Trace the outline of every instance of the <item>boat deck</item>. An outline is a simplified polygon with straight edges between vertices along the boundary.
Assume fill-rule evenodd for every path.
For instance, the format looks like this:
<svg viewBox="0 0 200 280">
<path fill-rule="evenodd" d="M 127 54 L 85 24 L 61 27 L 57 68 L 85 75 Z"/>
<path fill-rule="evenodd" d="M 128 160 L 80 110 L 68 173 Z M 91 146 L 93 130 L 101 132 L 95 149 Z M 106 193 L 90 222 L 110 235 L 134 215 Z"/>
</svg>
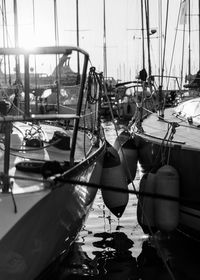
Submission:
<svg viewBox="0 0 200 280">
<path fill-rule="evenodd" d="M 163 121 L 159 119 L 157 114 L 156 113 L 150 114 L 147 118 L 143 120 L 142 126 L 144 130 L 144 134 L 143 136 L 148 139 L 150 135 L 150 137 L 155 139 L 155 141 L 159 141 L 164 139 L 165 136 L 167 141 L 168 139 L 169 134 L 170 136 L 172 126 L 170 124 L 174 123 L 178 127 L 175 127 L 175 132 L 173 135 L 173 140 L 168 142 L 172 143 L 170 144 L 179 145 L 183 145 L 182 148 L 184 148 L 184 145 L 187 145 L 187 148 L 195 149 L 199 149 L 200 151 L 200 143 L 199 132 L 200 128 L 191 124 L 190 124 L 185 120 L 183 120 L 175 116 L 173 108 L 169 108 L 165 110 L 165 116 Z M 167 134 L 168 131 L 168 136 Z"/>
<path fill-rule="evenodd" d="M 46 124 L 41 125 L 41 136 L 44 143 L 42 147 L 34 148 L 36 147 L 30 147 L 23 145 L 23 137 L 28 129 L 30 132 L 31 126 L 27 123 L 18 122 L 14 123 L 13 130 L 11 136 L 10 157 L 10 161 L 9 176 L 18 176 L 19 178 L 13 180 L 13 193 L 32 191 L 37 191 L 44 187 L 43 181 L 43 175 L 39 173 L 33 172 L 24 172 L 16 169 L 16 164 L 20 162 L 41 162 L 41 164 L 46 161 L 57 161 L 62 165 L 70 160 L 70 149 L 66 150 L 60 149 L 54 146 L 53 143 L 49 142 L 52 138 L 55 131 L 59 131 L 70 137 L 70 146 L 71 148 L 72 131 L 68 130 L 66 131 L 60 127 Z M 87 135 L 80 131 L 79 131 L 77 136 L 76 147 L 74 158 L 74 162 L 78 162 L 84 159 L 86 154 L 91 146 L 91 142 Z M 4 145 L 3 141 L 0 145 L 0 169 L 4 174 Z M 1 134 L 2 140 L 5 134 Z M 41 183 L 39 183 L 35 180 L 41 180 Z M 27 180 L 21 179 L 20 178 L 27 178 Z M 34 179 L 32 182 L 30 178 Z"/>
</svg>

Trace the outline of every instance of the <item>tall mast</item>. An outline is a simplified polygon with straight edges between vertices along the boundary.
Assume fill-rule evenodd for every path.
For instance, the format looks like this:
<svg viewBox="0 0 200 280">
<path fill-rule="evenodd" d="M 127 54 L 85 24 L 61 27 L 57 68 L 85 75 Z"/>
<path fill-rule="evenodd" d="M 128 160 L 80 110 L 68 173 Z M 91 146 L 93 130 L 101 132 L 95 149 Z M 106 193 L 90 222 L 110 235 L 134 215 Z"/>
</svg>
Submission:
<svg viewBox="0 0 200 280">
<path fill-rule="evenodd" d="M 188 0 L 188 4 L 189 18 L 188 25 L 189 23 L 189 42 L 188 49 L 189 53 L 188 56 L 189 54 L 188 63 L 188 73 L 190 76 L 191 72 L 191 5 L 190 0 Z"/>
<path fill-rule="evenodd" d="M 17 0 L 14 0 L 13 4 L 14 10 L 14 35 L 15 47 L 17 48 L 19 47 L 19 43 L 18 28 L 18 15 L 17 4 Z M 16 80 L 19 81 L 20 81 L 20 71 L 19 56 L 16 55 Z"/>
<path fill-rule="evenodd" d="M 185 42 L 185 26 L 186 24 L 184 19 L 183 31 L 183 35 L 182 42 L 183 40 L 182 49 L 182 54 L 181 69 L 181 79 L 180 86 L 182 90 L 183 78 L 183 74 L 184 60 L 184 56 Z"/>
<path fill-rule="evenodd" d="M 60 68 L 57 68 L 58 63 L 59 59 L 59 57 L 60 56 L 56 55 L 56 73 L 57 89 L 56 93 L 57 99 L 57 111 L 59 114 L 60 110 L 59 98 L 60 88 Z M 57 0 L 54 0 L 54 24 L 55 40 L 55 45 L 58 46 L 59 44 L 58 28 L 58 24 L 57 7 Z"/>
<path fill-rule="evenodd" d="M 105 0 L 103 0 L 103 55 L 104 71 L 104 77 L 107 78 L 107 55 L 106 50 L 107 52 L 106 43 L 106 19 L 105 4 Z"/>
<path fill-rule="evenodd" d="M 200 1 L 198 1 L 199 6 L 198 4 L 198 11 L 199 9 L 198 14 L 198 18 L 199 32 L 199 70 L 200 68 Z"/>
<path fill-rule="evenodd" d="M 160 85 L 160 80 L 162 65 L 162 52 L 163 46 L 162 42 L 163 44 L 162 31 L 162 1 L 158 0 L 158 20 L 159 22 L 158 26 L 159 30 L 158 38 L 159 36 L 158 42 L 158 46 L 159 60 L 159 64 L 158 62 L 159 67 L 158 71 L 159 79 L 159 83 Z"/>
<path fill-rule="evenodd" d="M 14 0 L 13 6 L 14 8 L 14 36 L 15 46 L 16 48 L 19 47 L 19 41 L 18 36 L 19 38 L 18 33 L 18 15 L 17 4 L 17 0 Z"/>
<path fill-rule="evenodd" d="M 6 32 L 7 28 L 6 15 L 6 5 L 5 0 L 2 0 L 2 18 L 3 34 L 3 46 L 5 49 L 6 45 L 6 34 L 7 36 Z M 4 54 L 4 79 L 5 85 L 7 82 L 6 66 L 6 59 Z"/>
<path fill-rule="evenodd" d="M 76 0 L 76 33 L 77 47 L 79 47 L 79 2 L 80 1 Z"/>
<path fill-rule="evenodd" d="M 36 30 L 35 14 L 35 0 L 32 0 L 32 10 L 33 24 L 33 30 L 34 42 L 34 46 L 35 44 Z"/>
<path fill-rule="evenodd" d="M 142 32 L 142 59 L 143 57 L 142 61 L 143 65 L 143 70 L 145 67 L 145 57 L 144 42 L 144 18 L 143 14 L 144 10 L 143 5 L 143 0 L 141 0 L 141 18 Z"/>
<path fill-rule="evenodd" d="M 55 39 L 55 45 L 58 46 L 59 44 L 58 28 L 58 24 L 57 11 L 57 0 L 54 0 L 54 25 Z"/>
<path fill-rule="evenodd" d="M 150 50 L 150 41 L 149 34 L 150 36 L 149 31 L 149 2 L 150 1 L 146 0 L 145 3 L 146 20 L 147 38 L 147 42 L 148 56 L 148 75 L 151 76 L 151 65 Z"/>
<path fill-rule="evenodd" d="M 77 47 L 79 47 L 79 2 L 80 1 L 76 0 L 76 35 Z M 79 52 L 77 52 L 77 70 L 78 74 L 77 79 L 77 84 L 79 84 L 80 80 L 80 59 Z"/>
</svg>

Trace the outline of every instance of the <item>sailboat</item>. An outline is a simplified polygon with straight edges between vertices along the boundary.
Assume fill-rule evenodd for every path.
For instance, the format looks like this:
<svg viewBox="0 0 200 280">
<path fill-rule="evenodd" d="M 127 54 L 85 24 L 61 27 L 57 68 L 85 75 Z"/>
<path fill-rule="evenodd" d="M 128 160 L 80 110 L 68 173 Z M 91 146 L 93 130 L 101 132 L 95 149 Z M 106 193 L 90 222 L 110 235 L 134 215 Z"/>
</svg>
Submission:
<svg viewBox="0 0 200 280">
<path fill-rule="evenodd" d="M 200 179 L 199 165 L 200 159 L 200 100 L 198 88 L 196 90 L 197 95 L 190 94 L 186 96 L 185 91 L 176 91 L 179 98 L 178 105 L 174 103 L 167 107 L 165 101 L 166 92 L 162 91 L 162 85 L 152 95 L 152 101 L 154 98 L 155 110 L 149 110 L 144 106 L 140 111 L 131 126 L 131 136 L 134 140 L 138 153 L 139 164 L 144 176 L 139 187 L 141 192 L 147 192 L 147 196 L 140 196 L 138 205 L 139 209 L 139 221 L 145 232 L 152 234 L 157 230 L 163 231 L 169 233 L 173 232 L 177 230 L 182 233 L 192 238 L 199 239 L 200 227 L 200 193 L 199 189 Z"/>
<path fill-rule="evenodd" d="M 147 73 L 145 67 L 145 48 L 144 44 L 146 38 L 147 40 L 148 50 L 148 55 L 150 58 L 149 50 L 150 46 L 149 45 L 149 37 L 150 35 L 154 35 L 156 33 L 156 29 L 149 29 L 149 25 L 148 21 L 146 21 L 147 27 L 147 39 L 146 37 L 145 39 L 144 30 L 144 13 L 146 13 L 147 8 L 146 6 L 144 10 L 144 5 L 143 0 L 141 0 L 141 29 L 142 35 L 140 39 L 142 39 L 142 47 L 141 45 L 142 53 L 142 70 L 136 75 L 135 80 L 133 80 L 122 82 L 116 84 L 116 101 L 118 110 L 118 114 L 121 120 L 127 121 L 131 120 L 131 118 L 135 116 L 137 112 L 138 102 L 137 102 L 143 94 L 144 88 L 144 84 L 146 80 Z M 148 103 L 148 107 L 151 107 L 151 104 L 149 104 L 148 99 L 148 95 L 150 95 L 149 87 L 147 84 L 145 90 L 149 92 L 149 93 L 146 93 L 147 95 L 145 102 Z M 151 75 L 151 70 L 150 59 L 148 59 L 149 69 L 149 75 Z"/>
<path fill-rule="evenodd" d="M 104 139 L 101 134 L 97 109 L 100 93 L 96 93 L 96 102 L 90 102 L 91 95 L 92 79 L 87 78 L 87 70 L 89 57 L 88 53 L 77 47 L 60 46 L 58 47 L 41 47 L 30 50 L 19 48 L 0 48 L 0 56 L 8 62 L 15 64 L 17 56 L 20 64 L 20 73 L 21 81 L 11 86 L 4 84 L 1 88 L 2 94 L 0 104 L 0 164 L 1 168 L 0 217 L 1 222 L 0 231 L 0 279 L 10 280 L 15 279 L 34 279 L 42 273 L 54 260 L 67 253 L 71 244 L 75 239 L 83 225 L 88 215 L 96 194 L 101 175 L 103 158 L 105 151 Z M 58 78 L 53 85 L 49 83 L 49 87 L 56 96 L 66 88 L 59 80 L 59 61 L 56 57 L 62 58 L 70 55 L 74 69 L 77 74 L 77 54 L 79 54 L 79 63 L 80 77 L 76 96 L 77 100 L 75 113 L 52 113 L 39 110 L 33 110 L 33 105 L 36 100 L 34 93 L 37 89 L 37 79 L 34 87 L 30 72 L 36 61 L 38 71 L 41 64 L 47 70 L 54 68 L 58 70 Z M 17 99 L 22 92 L 24 93 L 24 108 L 18 108 L 10 99 L 10 95 L 14 94 Z M 95 75 L 90 70 L 89 75 Z M 65 75 L 66 82 L 68 72 Z M 85 114 L 86 110 L 91 114 Z M 47 90 L 45 85 L 43 91 Z M 90 186 L 95 183 L 95 187 Z"/>
</svg>

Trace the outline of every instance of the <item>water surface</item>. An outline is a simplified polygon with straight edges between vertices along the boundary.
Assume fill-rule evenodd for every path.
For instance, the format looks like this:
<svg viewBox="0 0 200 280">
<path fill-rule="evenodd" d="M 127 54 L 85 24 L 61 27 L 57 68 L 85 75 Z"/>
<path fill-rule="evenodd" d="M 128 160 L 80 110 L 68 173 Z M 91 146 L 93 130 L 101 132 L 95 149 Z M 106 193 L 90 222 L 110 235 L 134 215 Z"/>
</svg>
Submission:
<svg viewBox="0 0 200 280">
<path fill-rule="evenodd" d="M 129 201 L 124 213 L 120 219 L 116 218 L 106 207 L 103 202 L 101 191 L 99 190 L 86 223 L 66 258 L 54 268 L 49 276 L 44 279 L 52 279 L 59 280 L 70 279 L 79 280 L 90 279 L 97 280 L 101 279 L 118 280 L 169 280 L 200 280 L 200 256 L 199 258 L 200 247 L 199 243 L 191 240 L 176 233 L 169 236 L 158 232 L 152 237 L 144 234 L 137 220 L 137 197 L 131 193 L 129 196 Z M 114 143 L 116 136 L 112 123 L 106 123 L 104 127 L 107 138 L 112 145 Z M 138 189 L 140 177 L 139 169 L 133 184 Z M 133 189 L 133 185 L 129 184 L 129 189 Z"/>
</svg>

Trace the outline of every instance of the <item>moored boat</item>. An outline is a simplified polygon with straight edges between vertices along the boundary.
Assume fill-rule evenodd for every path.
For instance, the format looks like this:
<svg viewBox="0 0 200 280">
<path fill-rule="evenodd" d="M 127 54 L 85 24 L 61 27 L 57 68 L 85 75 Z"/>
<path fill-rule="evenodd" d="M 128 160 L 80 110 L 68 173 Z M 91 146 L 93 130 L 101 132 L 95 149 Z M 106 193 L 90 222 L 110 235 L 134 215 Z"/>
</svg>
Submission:
<svg viewBox="0 0 200 280">
<path fill-rule="evenodd" d="M 184 42 L 182 48 L 182 67 L 180 73 L 172 75 L 172 64 L 176 39 L 174 41 L 174 46 L 170 68 L 168 72 L 166 65 L 167 59 L 166 52 L 168 44 L 167 40 L 168 28 L 169 6 L 167 3 L 166 10 L 166 22 L 164 32 L 162 29 L 162 15 L 158 22 L 160 35 L 158 52 L 160 52 L 162 59 L 158 60 L 158 75 L 152 75 L 150 44 L 149 14 L 145 17 L 147 29 L 148 73 L 145 71 L 146 63 L 144 53 L 145 53 L 144 42 L 144 33 L 142 34 L 143 44 L 143 71 L 141 77 L 143 88 L 142 94 L 140 100 L 136 100 L 137 104 L 137 111 L 135 115 L 131 120 L 128 126 L 137 148 L 139 165 L 142 172 L 144 174 L 141 181 L 138 208 L 139 222 L 146 232 L 150 234 L 158 230 L 168 233 L 178 230 L 191 237 L 199 239 L 200 227 L 200 196 L 199 189 L 200 177 L 198 168 L 200 157 L 200 141 L 199 124 L 200 126 L 199 72 L 192 78 L 190 61 L 191 63 L 190 35 L 188 45 L 189 45 L 188 64 L 186 80 L 189 82 L 182 90 L 182 85 L 184 78 L 184 71 L 183 60 L 185 48 Z M 178 14 L 177 25 L 182 16 L 184 19 L 184 24 L 186 24 L 186 17 L 190 19 L 191 11 L 184 0 L 180 5 L 180 10 L 184 7 L 182 15 Z M 151 102 L 152 108 L 147 107 L 145 103 L 147 99 Z M 145 88 L 150 85 L 150 95 L 147 96 Z M 161 5 L 158 12 L 160 17 L 163 13 Z M 164 34 L 164 46 L 162 49 L 162 34 Z M 192 28 L 189 23 L 189 35 Z M 143 14 L 143 5 L 140 6 Z M 143 30 L 143 18 L 141 22 Z M 183 37 L 185 37 L 184 28 Z M 174 67 L 178 64 L 174 63 Z M 156 68 L 153 72 L 157 72 Z"/>
<path fill-rule="evenodd" d="M 142 169 L 145 174 L 149 174 L 153 172 L 157 179 L 160 168 L 167 166 L 171 169 L 165 174 L 159 173 L 159 180 L 155 181 L 155 195 L 166 195 L 167 200 L 172 200 L 167 207 L 164 199 L 161 199 L 163 207 L 166 211 L 172 211 L 168 218 L 170 220 L 174 219 L 174 214 L 177 218 L 173 230 L 177 229 L 186 234 L 194 238 L 199 238 L 200 224 L 200 200 L 198 184 L 200 180 L 198 166 L 200 157 L 199 140 L 199 118 L 200 98 L 199 97 L 181 102 L 178 106 L 174 107 L 165 108 L 162 117 L 153 112 L 144 118 L 140 124 L 140 129 L 135 129 L 135 139 L 137 143 L 138 155 L 138 159 Z M 173 174 L 169 172 L 173 169 L 177 174 L 173 182 L 172 180 Z M 173 213 L 172 209 L 178 201 L 178 215 L 177 210 Z M 163 182 L 165 186 L 165 190 L 163 193 L 159 187 Z M 157 199 L 155 197 L 154 202 L 154 217 L 155 215 Z M 174 183 L 175 181 L 175 185 L 173 189 L 171 187 Z M 144 190 L 148 192 L 148 187 Z M 169 177 L 166 176 L 168 173 Z"/>
<path fill-rule="evenodd" d="M 11 88 L 6 91 L 6 84 L 2 89 L 7 100 L 1 99 L 0 133 L 1 137 L 0 152 L 1 180 L 0 205 L 0 279 L 10 280 L 15 279 L 34 279 L 56 259 L 63 253 L 67 253 L 71 244 L 75 239 L 83 225 L 88 215 L 98 188 L 93 188 L 86 183 L 99 184 L 101 176 L 103 158 L 105 151 L 104 141 L 100 134 L 98 119 L 98 99 L 92 103 L 88 103 L 87 70 L 89 55 L 84 50 L 74 47 L 43 47 L 27 51 L 19 48 L 6 48 L 0 49 L 0 55 L 14 61 L 17 56 L 21 67 L 20 75 L 24 76 L 23 83 L 15 85 L 12 89 L 16 97 L 23 88 L 25 94 L 24 101 L 24 111 L 20 110 L 10 102 L 7 92 L 10 92 Z M 57 58 L 68 55 L 74 58 L 74 69 L 77 69 L 77 61 L 80 73 L 79 88 L 77 92 L 77 106 L 74 113 L 59 114 L 41 113 L 36 110 L 32 113 L 34 98 L 30 107 L 30 97 L 37 87 L 37 83 L 30 86 L 30 73 L 31 65 L 37 63 L 45 63 L 46 67 L 51 67 L 57 63 Z M 57 86 L 53 85 L 53 89 L 59 97 L 62 87 L 59 78 L 59 68 L 56 82 Z M 90 114 L 83 114 L 89 106 Z"/>
</svg>

